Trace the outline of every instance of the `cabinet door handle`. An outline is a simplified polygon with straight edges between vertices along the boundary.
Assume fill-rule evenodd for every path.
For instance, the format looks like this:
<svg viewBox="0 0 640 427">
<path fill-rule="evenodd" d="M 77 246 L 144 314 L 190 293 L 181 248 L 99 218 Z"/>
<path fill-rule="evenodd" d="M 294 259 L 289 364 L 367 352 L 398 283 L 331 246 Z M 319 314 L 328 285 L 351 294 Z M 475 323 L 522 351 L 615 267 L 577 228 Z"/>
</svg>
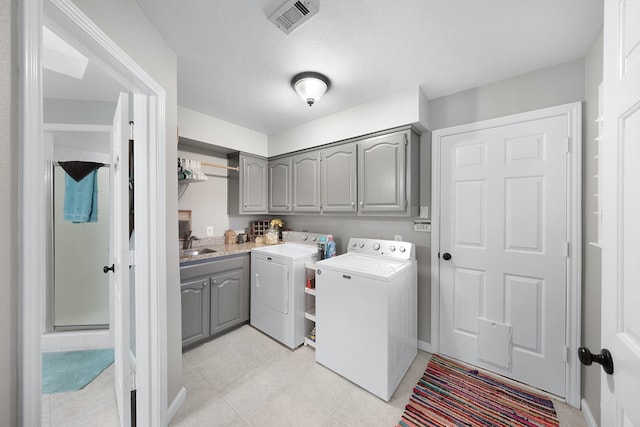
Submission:
<svg viewBox="0 0 640 427">
<path fill-rule="evenodd" d="M 352 207 L 355 207 L 355 202 L 352 201 L 351 204 Z"/>
<path fill-rule="evenodd" d="M 364 203 L 363 201 L 360 201 L 360 206 L 362 207 Z"/>
</svg>

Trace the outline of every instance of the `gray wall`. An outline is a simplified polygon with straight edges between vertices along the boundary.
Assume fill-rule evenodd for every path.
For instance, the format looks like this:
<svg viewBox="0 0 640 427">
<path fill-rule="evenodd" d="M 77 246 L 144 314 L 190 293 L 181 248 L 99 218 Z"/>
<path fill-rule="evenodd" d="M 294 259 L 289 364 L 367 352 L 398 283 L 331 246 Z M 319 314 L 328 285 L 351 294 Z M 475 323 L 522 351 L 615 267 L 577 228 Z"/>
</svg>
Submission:
<svg viewBox="0 0 640 427">
<path fill-rule="evenodd" d="M 574 61 L 543 69 L 495 83 L 439 98 L 430 101 L 430 120 L 433 130 L 445 127 L 488 119 L 572 102 L 585 100 L 585 61 L 580 59 Z M 402 235 L 404 240 L 416 243 L 419 268 L 419 319 L 418 336 L 421 341 L 430 343 L 431 313 L 430 305 L 431 285 L 430 277 L 431 233 L 413 232 L 413 219 L 406 220 L 356 217 L 298 216 L 286 216 L 286 225 L 292 229 L 335 234 L 339 253 L 345 252 L 349 237 L 363 237 L 391 239 L 397 234 Z M 423 136 L 421 145 L 421 206 L 431 206 L 431 156 L 428 139 Z"/>
<path fill-rule="evenodd" d="M 429 107 L 430 115 L 430 125 L 432 130 L 467 123 L 578 101 L 584 100 L 585 83 L 584 72 L 584 59 L 578 59 L 573 61 L 538 70 L 501 81 L 432 100 Z"/>
<path fill-rule="evenodd" d="M 177 58 L 134 0 L 112 0 L 107 2 L 100 0 L 75 0 L 75 4 L 104 32 L 157 82 L 166 90 L 166 152 L 165 173 L 167 177 L 166 235 L 167 319 L 168 323 L 167 346 L 167 370 L 168 400 L 167 404 L 171 404 L 182 386 L 181 317 L 179 286 L 179 259 L 175 236 L 178 234 L 176 161 L 177 155 Z"/>
<path fill-rule="evenodd" d="M 597 221 L 593 212 L 597 211 L 596 204 L 593 194 L 597 193 L 597 184 L 594 176 L 597 172 L 597 161 L 593 158 L 597 151 L 594 139 L 597 135 L 597 126 L 594 121 L 598 114 L 598 86 L 603 77 L 603 38 L 601 33 L 594 43 L 585 61 L 586 71 L 586 100 L 584 111 L 583 172 L 583 277 L 582 300 L 582 344 L 596 353 L 601 347 L 601 249 L 589 243 L 597 241 Z M 582 366 L 582 394 L 590 409 L 596 421 L 600 424 L 600 369 Z"/>
<path fill-rule="evenodd" d="M 112 125 L 117 102 L 99 101 L 88 101 L 46 98 L 43 101 L 43 123 L 53 123 L 99 125 Z"/>
<path fill-rule="evenodd" d="M 17 426 L 17 398 L 18 394 L 17 369 L 17 264 L 17 189 L 18 113 L 17 97 L 18 91 L 17 34 L 17 0 L 0 1 L 0 185 L 0 227 L 0 292 L 0 366 L 0 426 Z"/>
<path fill-rule="evenodd" d="M 350 237 L 378 238 L 388 240 L 394 240 L 394 235 L 401 235 L 403 240 L 416 244 L 416 254 L 418 262 L 418 340 L 426 342 L 430 342 L 430 257 L 431 233 L 413 231 L 413 219 L 394 219 L 355 217 L 323 216 L 297 216 L 284 216 L 285 226 L 295 230 L 332 234 L 336 242 L 337 254 L 346 253 L 348 241 Z"/>
</svg>

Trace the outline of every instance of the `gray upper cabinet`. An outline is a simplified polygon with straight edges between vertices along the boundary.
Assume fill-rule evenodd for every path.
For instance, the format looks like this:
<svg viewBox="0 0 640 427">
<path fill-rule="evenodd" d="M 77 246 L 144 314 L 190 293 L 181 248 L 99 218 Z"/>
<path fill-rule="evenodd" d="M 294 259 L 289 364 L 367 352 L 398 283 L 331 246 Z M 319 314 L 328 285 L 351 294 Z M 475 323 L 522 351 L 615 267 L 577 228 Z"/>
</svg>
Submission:
<svg viewBox="0 0 640 427">
<path fill-rule="evenodd" d="M 357 210 L 357 171 L 356 167 L 357 163 L 357 147 L 355 143 L 348 143 L 333 147 L 322 149 L 320 153 L 321 157 L 321 189 L 322 213 L 355 213 Z"/>
<path fill-rule="evenodd" d="M 358 141 L 358 210 L 361 215 L 394 215 L 417 216 L 419 208 L 419 139 L 416 133 L 409 129 Z"/>
<path fill-rule="evenodd" d="M 240 168 L 238 172 L 230 172 L 228 182 L 228 214 L 233 215 L 268 213 L 268 195 L 267 191 L 268 181 L 268 163 L 267 159 L 242 153 L 236 153 L 228 156 L 228 162 L 229 166 Z"/>
<path fill-rule="evenodd" d="M 292 161 L 291 157 L 287 157 L 269 161 L 269 212 L 274 213 L 278 212 L 287 213 L 291 212 L 292 207 L 291 196 L 291 167 Z"/>
<path fill-rule="evenodd" d="M 380 132 L 368 138 L 357 138 L 294 154 L 282 156 L 269 162 L 269 213 L 316 214 L 350 214 L 368 216 L 419 216 L 419 178 L 420 136 L 408 125 L 386 133 Z"/>
<path fill-rule="evenodd" d="M 292 197 L 293 207 L 292 211 L 295 213 L 320 213 L 321 208 L 320 189 L 320 150 L 315 150 L 296 155 L 292 157 Z"/>
</svg>

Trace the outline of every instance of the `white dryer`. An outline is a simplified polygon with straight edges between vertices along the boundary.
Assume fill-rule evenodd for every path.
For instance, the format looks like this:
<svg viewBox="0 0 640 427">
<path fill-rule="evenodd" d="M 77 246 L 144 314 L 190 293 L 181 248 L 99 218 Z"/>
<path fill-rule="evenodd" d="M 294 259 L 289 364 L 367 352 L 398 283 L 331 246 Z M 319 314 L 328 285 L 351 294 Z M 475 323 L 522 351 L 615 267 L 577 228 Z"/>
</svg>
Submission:
<svg viewBox="0 0 640 427">
<path fill-rule="evenodd" d="M 251 291 L 250 324 L 270 336 L 291 348 L 295 348 L 304 343 L 305 329 L 304 311 L 305 307 L 305 263 L 317 260 L 317 242 L 319 237 L 327 235 L 298 232 L 283 232 L 284 244 L 260 247 L 252 250 L 251 259 Z"/>
<path fill-rule="evenodd" d="M 351 238 L 346 254 L 316 262 L 316 361 L 386 401 L 390 399 L 417 354 L 417 265 L 413 243 L 359 238 Z"/>
</svg>

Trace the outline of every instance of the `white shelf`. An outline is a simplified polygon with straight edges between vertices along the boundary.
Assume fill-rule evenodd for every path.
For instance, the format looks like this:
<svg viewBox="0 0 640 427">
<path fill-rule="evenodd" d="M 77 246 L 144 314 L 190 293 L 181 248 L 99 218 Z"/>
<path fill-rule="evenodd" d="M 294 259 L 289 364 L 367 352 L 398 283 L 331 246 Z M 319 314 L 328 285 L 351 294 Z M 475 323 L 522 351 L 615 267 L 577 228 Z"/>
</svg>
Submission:
<svg viewBox="0 0 640 427">
<path fill-rule="evenodd" d="M 315 307 L 310 307 L 312 308 L 308 308 L 305 312 L 305 318 L 310 320 L 314 322 L 316 322 L 316 318 L 315 314 L 316 312 Z"/>
<path fill-rule="evenodd" d="M 306 334 L 304 344 L 315 349 L 317 348 L 316 342 L 310 338 L 312 332 L 316 325 L 316 311 L 315 306 L 316 288 L 309 288 L 305 287 L 304 291 L 307 296 L 305 296 L 305 308 L 306 306 L 304 317 L 309 321 L 305 321 L 305 326 Z M 315 261 L 309 261 L 305 263 L 305 268 L 307 269 L 306 276 L 307 280 L 312 279 L 315 283 L 315 273 L 317 268 Z"/>
</svg>

